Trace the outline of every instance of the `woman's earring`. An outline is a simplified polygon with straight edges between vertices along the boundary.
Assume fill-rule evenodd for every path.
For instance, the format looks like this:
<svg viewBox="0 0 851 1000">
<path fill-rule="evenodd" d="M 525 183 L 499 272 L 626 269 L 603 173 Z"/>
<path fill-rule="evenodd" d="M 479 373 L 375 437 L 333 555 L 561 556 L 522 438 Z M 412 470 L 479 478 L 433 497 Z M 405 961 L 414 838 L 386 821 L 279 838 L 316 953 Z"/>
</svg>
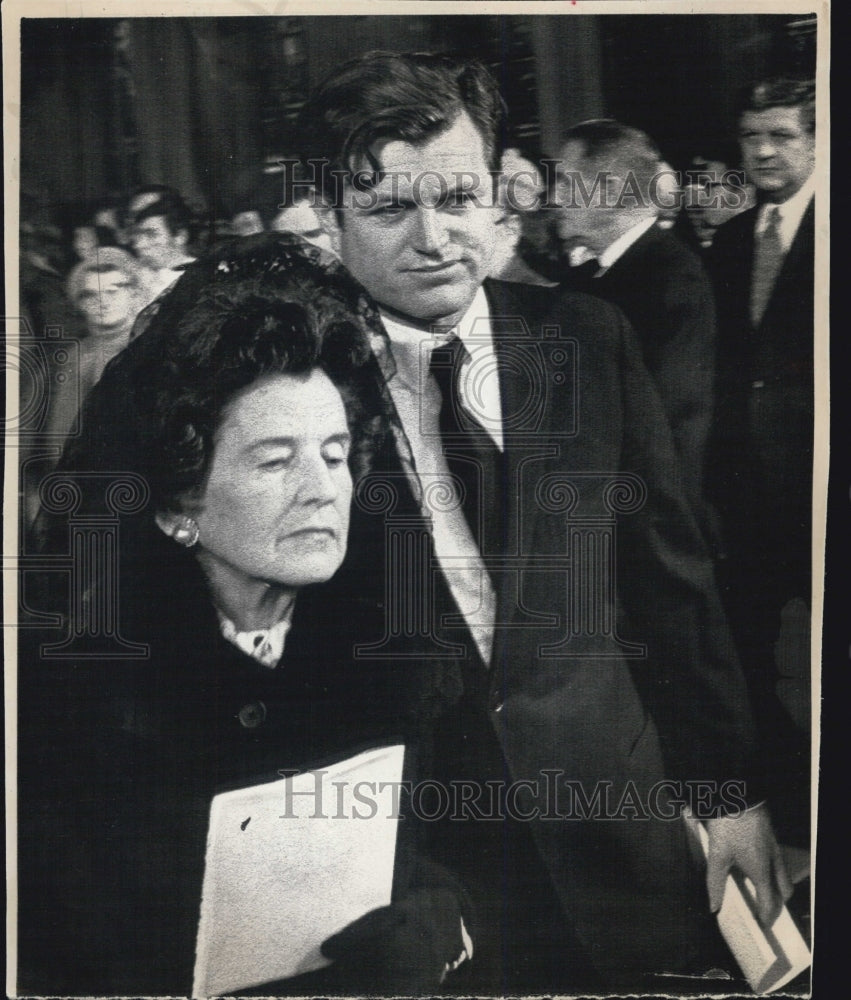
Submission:
<svg viewBox="0 0 851 1000">
<path fill-rule="evenodd" d="M 179 525 L 175 529 L 172 537 L 179 545 L 189 548 L 195 545 L 199 538 L 199 528 L 195 520 L 187 516 L 181 518 Z"/>
</svg>

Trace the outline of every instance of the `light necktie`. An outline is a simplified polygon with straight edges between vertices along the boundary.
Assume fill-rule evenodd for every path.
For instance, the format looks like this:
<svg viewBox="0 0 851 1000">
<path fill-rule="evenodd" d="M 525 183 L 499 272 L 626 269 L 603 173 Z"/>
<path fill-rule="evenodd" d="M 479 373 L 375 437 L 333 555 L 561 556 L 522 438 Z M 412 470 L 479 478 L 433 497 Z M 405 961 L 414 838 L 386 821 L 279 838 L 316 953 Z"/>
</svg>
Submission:
<svg viewBox="0 0 851 1000">
<path fill-rule="evenodd" d="M 440 388 L 442 400 L 439 421 L 439 427 L 448 470 L 460 481 L 463 493 L 462 506 L 469 525 L 482 555 L 499 553 L 502 549 L 500 507 L 502 468 L 502 454 L 487 431 L 462 404 L 459 389 L 459 380 L 462 368 L 471 356 L 458 336 L 453 337 L 434 348 L 431 355 L 430 370 Z"/>
<path fill-rule="evenodd" d="M 757 236 L 756 241 L 751 287 L 750 315 L 754 327 L 759 326 L 765 311 L 784 257 L 780 233 L 780 212 L 776 205 L 769 209 L 764 230 Z"/>
</svg>

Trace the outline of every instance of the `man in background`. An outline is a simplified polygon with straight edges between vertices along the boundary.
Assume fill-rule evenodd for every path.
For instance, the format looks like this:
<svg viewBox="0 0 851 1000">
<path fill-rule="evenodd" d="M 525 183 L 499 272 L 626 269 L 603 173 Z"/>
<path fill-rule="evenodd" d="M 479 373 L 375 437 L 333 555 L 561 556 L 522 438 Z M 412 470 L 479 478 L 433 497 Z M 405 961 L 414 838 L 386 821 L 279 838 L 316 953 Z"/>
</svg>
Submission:
<svg viewBox="0 0 851 1000">
<path fill-rule="evenodd" d="M 814 420 L 814 241 L 815 89 L 811 81 L 781 78 L 760 82 L 748 91 L 740 109 L 739 132 L 743 167 L 757 189 L 758 205 L 718 228 L 708 259 L 717 293 L 719 330 L 718 395 L 711 461 L 707 475 L 711 496 L 721 512 L 726 533 L 720 570 L 729 598 L 730 615 L 748 676 L 757 718 L 779 761 L 777 773 L 785 776 L 779 792 L 792 797 L 788 815 L 799 817 L 795 834 L 804 839 L 808 825 L 809 728 L 812 483 Z"/>
<path fill-rule="evenodd" d="M 171 188 L 156 185 L 140 189 L 130 199 L 128 209 L 130 219 L 129 238 L 131 247 L 146 270 L 145 284 L 151 289 L 151 298 L 158 296 L 176 280 L 180 273 L 181 266 L 190 263 L 195 259 L 189 251 L 192 217 L 189 209 L 178 192 Z"/>
<path fill-rule="evenodd" d="M 669 230 L 658 225 L 661 204 L 669 198 L 661 179 L 671 171 L 663 172 L 659 151 L 646 133 L 611 119 L 584 122 L 569 130 L 561 150 L 558 167 L 559 232 L 567 250 L 585 245 L 596 259 L 595 263 L 567 269 L 564 286 L 589 293 L 615 304 L 625 313 L 641 344 L 643 359 L 659 390 L 681 462 L 683 489 L 699 510 L 706 445 L 712 415 L 715 339 L 714 304 L 711 285 L 699 259 Z"/>
</svg>

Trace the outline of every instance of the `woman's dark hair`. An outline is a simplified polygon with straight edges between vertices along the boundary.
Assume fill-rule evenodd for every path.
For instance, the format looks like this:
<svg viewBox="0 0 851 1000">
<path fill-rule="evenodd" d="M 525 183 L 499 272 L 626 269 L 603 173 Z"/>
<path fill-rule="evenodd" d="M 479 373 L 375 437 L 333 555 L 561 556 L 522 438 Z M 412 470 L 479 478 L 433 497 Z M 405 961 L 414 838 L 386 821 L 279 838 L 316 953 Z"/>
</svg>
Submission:
<svg viewBox="0 0 851 1000">
<path fill-rule="evenodd" d="M 386 391 L 369 343 L 378 327 L 373 306 L 359 285 L 340 266 L 289 234 L 263 234 L 226 243 L 191 264 L 160 304 L 143 333 L 109 364 L 84 407 L 80 435 L 68 443 L 58 471 L 72 474 L 131 473 L 144 478 L 150 497 L 145 512 L 148 518 L 160 510 L 182 510 L 182 501 L 203 487 L 215 446 L 215 437 L 228 403 L 242 390 L 267 375 L 323 369 L 342 394 L 352 435 L 351 466 L 356 479 L 369 468 L 371 455 L 383 438 L 386 426 Z"/>
</svg>

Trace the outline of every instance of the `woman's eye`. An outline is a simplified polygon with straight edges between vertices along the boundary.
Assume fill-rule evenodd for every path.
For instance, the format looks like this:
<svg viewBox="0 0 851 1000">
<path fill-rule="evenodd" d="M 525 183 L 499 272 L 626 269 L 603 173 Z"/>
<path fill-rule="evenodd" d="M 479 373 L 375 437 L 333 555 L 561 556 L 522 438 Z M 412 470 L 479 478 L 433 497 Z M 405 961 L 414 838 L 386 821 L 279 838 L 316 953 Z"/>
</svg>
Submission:
<svg viewBox="0 0 851 1000">
<path fill-rule="evenodd" d="M 326 463 L 329 467 L 334 468 L 344 464 L 347 460 L 348 454 L 348 450 L 342 443 L 334 442 L 326 446 L 323 451 L 323 456 Z"/>
<path fill-rule="evenodd" d="M 291 462 L 292 456 L 289 455 L 285 456 L 281 456 L 265 461 L 260 464 L 260 469 L 271 472 L 279 471 L 288 467 Z"/>
</svg>

